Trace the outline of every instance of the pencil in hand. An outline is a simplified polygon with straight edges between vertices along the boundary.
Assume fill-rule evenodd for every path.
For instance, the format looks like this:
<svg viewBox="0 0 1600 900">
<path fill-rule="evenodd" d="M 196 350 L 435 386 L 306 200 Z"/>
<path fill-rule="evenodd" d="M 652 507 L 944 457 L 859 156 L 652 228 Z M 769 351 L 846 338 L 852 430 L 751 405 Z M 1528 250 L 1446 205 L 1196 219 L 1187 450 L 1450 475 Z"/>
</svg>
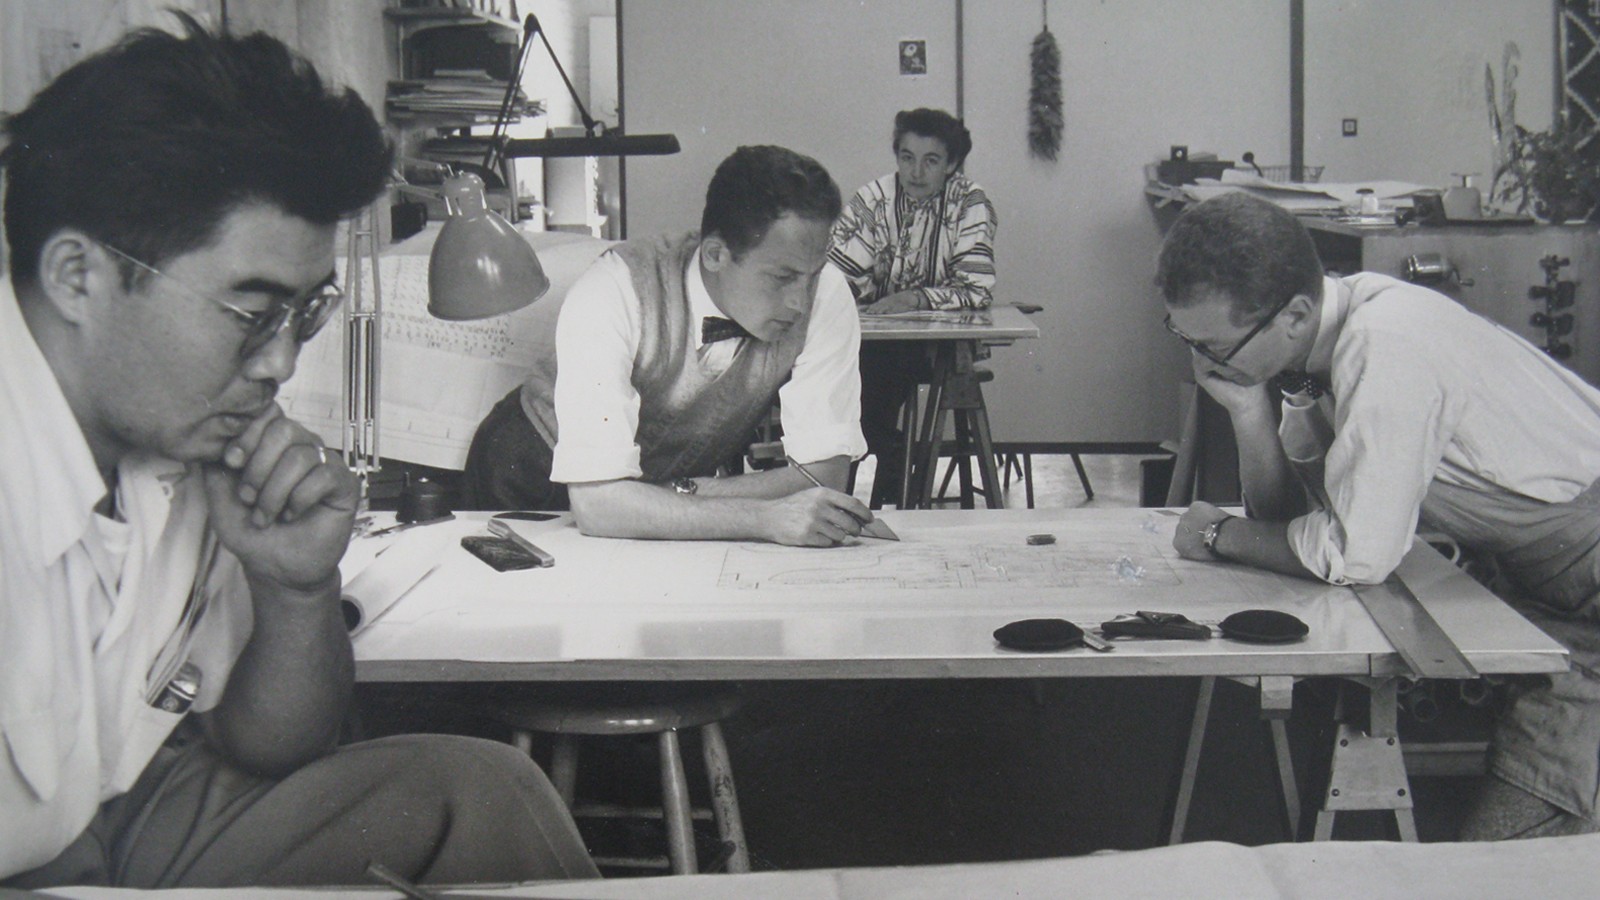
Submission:
<svg viewBox="0 0 1600 900">
<path fill-rule="evenodd" d="M 900 540 L 897 534 L 885 523 L 881 519 L 873 518 L 861 520 L 857 517 L 861 524 L 861 534 L 867 536 L 885 540 L 896 541 Z M 786 455 L 785 460 L 816 487 L 826 487 L 811 471 L 792 457 Z"/>
</svg>

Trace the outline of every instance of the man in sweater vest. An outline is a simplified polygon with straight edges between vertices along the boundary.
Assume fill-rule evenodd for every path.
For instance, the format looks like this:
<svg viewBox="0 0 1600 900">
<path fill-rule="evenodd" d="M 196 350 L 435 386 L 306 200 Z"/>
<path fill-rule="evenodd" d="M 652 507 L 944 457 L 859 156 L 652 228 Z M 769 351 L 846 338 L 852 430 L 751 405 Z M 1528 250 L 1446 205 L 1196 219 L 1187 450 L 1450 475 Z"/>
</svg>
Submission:
<svg viewBox="0 0 1600 900">
<path fill-rule="evenodd" d="M 757 539 L 795 545 L 830 546 L 851 539 L 874 517 L 867 507 L 843 492 L 850 464 L 867 450 L 860 428 L 859 324 L 851 291 L 840 273 L 827 263 L 831 228 L 841 209 L 839 189 L 819 162 L 778 146 L 742 146 L 719 165 L 708 189 L 700 231 L 626 242 L 606 252 L 546 316 L 533 373 L 490 412 L 474 437 L 463 481 L 465 507 L 569 509 L 584 533 L 620 537 L 678 539 Z M 803 465 L 717 478 L 718 466 L 741 453 L 776 398 L 780 401 L 786 455 Z"/>
</svg>

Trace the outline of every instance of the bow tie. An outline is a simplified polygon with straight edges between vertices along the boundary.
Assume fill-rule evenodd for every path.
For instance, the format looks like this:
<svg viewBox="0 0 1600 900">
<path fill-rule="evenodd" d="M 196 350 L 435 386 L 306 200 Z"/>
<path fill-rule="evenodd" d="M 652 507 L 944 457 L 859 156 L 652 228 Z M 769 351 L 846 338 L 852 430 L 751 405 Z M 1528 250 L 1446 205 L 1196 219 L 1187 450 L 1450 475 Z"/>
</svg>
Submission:
<svg viewBox="0 0 1600 900">
<path fill-rule="evenodd" d="M 1284 371 L 1273 377 L 1271 383 L 1274 388 L 1280 391 L 1286 396 L 1298 394 L 1305 394 L 1314 400 L 1324 395 L 1328 391 L 1321 379 L 1306 372 L 1298 371 Z"/>
<path fill-rule="evenodd" d="M 746 329 L 733 320 L 715 316 L 707 316 L 702 319 L 701 326 L 701 344 L 707 344 L 729 339 L 753 337 Z"/>
</svg>

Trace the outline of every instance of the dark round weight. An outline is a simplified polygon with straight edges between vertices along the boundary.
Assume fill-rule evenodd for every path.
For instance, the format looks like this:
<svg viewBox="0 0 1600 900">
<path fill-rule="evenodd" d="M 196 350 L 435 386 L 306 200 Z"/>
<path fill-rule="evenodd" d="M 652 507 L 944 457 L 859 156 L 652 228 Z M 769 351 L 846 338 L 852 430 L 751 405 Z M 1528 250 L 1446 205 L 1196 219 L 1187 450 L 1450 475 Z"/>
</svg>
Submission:
<svg viewBox="0 0 1600 900">
<path fill-rule="evenodd" d="M 451 514 L 444 485 L 431 481 L 423 476 L 409 482 L 402 490 L 397 507 L 396 520 L 402 523 L 428 520 L 442 517 Z"/>
<path fill-rule="evenodd" d="M 1228 616 L 1218 624 L 1224 637 L 1252 643 L 1285 643 L 1303 639 L 1309 632 L 1309 628 L 1303 621 L 1288 613 L 1265 609 L 1257 609 L 1238 612 Z"/>
</svg>

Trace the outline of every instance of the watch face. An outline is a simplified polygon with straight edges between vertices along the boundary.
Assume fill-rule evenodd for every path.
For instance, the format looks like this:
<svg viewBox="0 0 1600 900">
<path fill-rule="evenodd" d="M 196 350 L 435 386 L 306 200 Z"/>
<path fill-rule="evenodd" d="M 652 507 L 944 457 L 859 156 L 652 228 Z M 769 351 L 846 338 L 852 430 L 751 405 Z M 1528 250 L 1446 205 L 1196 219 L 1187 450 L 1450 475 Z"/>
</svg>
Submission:
<svg viewBox="0 0 1600 900">
<path fill-rule="evenodd" d="M 698 489 L 698 484 L 691 478 L 681 477 L 673 480 L 672 485 L 675 491 L 681 494 L 692 495 L 696 493 Z"/>
</svg>

